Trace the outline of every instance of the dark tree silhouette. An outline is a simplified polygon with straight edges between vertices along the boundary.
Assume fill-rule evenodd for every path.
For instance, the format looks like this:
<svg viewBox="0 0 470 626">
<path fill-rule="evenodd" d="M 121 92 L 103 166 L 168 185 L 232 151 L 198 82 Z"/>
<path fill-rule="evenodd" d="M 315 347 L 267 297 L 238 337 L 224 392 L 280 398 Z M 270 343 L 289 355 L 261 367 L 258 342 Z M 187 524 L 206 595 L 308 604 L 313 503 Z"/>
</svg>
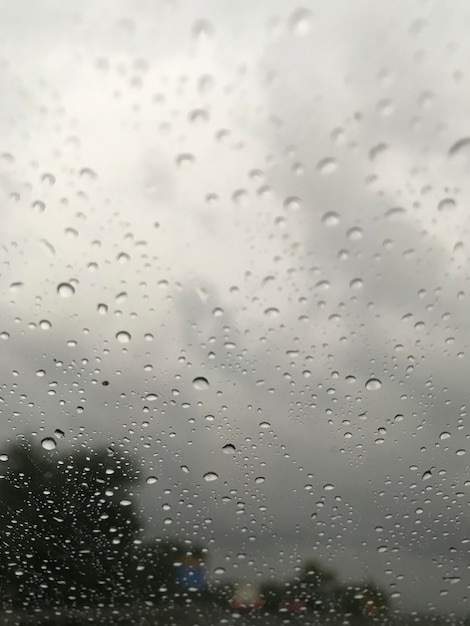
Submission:
<svg viewBox="0 0 470 626">
<path fill-rule="evenodd" d="M 129 566 L 132 542 L 140 525 L 128 489 L 129 485 L 136 480 L 137 472 L 133 459 L 110 453 L 105 449 L 96 450 L 78 449 L 62 453 L 55 450 L 44 450 L 38 441 L 23 439 L 10 445 L 5 451 L 8 458 L 2 465 L 0 479 L 0 582 L 3 594 L 3 604 L 23 605 L 28 608 L 69 604 L 81 605 L 114 600 L 126 593 L 129 587 Z"/>
</svg>

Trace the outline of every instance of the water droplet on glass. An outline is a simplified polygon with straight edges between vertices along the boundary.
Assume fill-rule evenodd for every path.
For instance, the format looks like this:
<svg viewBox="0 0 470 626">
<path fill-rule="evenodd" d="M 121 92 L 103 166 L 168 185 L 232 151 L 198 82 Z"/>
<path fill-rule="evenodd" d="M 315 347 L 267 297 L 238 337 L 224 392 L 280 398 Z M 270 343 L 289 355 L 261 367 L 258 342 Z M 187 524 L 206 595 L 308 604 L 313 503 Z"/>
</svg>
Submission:
<svg viewBox="0 0 470 626">
<path fill-rule="evenodd" d="M 323 215 L 322 220 L 321 220 L 324 225 L 328 227 L 333 227 L 339 224 L 340 220 L 340 217 L 338 213 L 334 212 L 328 212 Z"/>
<path fill-rule="evenodd" d="M 362 279 L 358 278 L 356 278 L 350 281 L 350 287 L 357 290 L 362 288 L 363 287 L 363 283 Z"/>
<path fill-rule="evenodd" d="M 209 389 L 210 385 L 209 382 L 206 378 L 202 377 L 195 377 L 192 382 L 193 386 L 196 390 L 201 391 Z"/>
<path fill-rule="evenodd" d="M 440 440 L 445 440 L 451 437 L 451 434 L 449 432 L 445 431 L 442 431 L 439 436 Z"/>
<path fill-rule="evenodd" d="M 452 157 L 461 156 L 470 157 L 470 137 L 466 137 L 459 140 L 453 144 L 450 148 L 448 152 L 448 156 L 452 158 Z"/>
<path fill-rule="evenodd" d="M 225 444 L 222 449 L 225 452 L 223 453 L 229 454 L 233 453 L 237 450 L 236 449 L 234 445 L 229 443 L 230 444 Z"/>
<path fill-rule="evenodd" d="M 125 331 L 120 331 L 116 334 L 116 338 L 120 343 L 124 344 L 130 342 L 131 338 L 131 334 Z"/>
<path fill-rule="evenodd" d="M 377 145 L 370 149 L 369 153 L 369 157 L 370 161 L 374 161 L 379 157 L 388 151 L 388 147 L 387 144 L 382 143 Z"/>
<path fill-rule="evenodd" d="M 39 327 L 43 330 L 47 330 L 51 329 L 52 325 L 50 321 L 44 319 L 39 322 Z"/>
<path fill-rule="evenodd" d="M 44 449 L 50 451 L 55 449 L 57 445 L 55 440 L 51 437 L 47 437 L 43 439 L 42 438 L 41 444 Z"/>
<path fill-rule="evenodd" d="M 265 482 L 265 477 L 260 476 L 255 478 L 255 484 L 261 484 Z"/>
<path fill-rule="evenodd" d="M 150 476 L 146 479 L 146 483 L 149 484 L 155 484 L 157 481 L 158 480 L 156 476 Z"/>
<path fill-rule="evenodd" d="M 108 311 L 108 307 L 107 305 L 103 303 L 99 303 L 97 306 L 97 312 L 103 315 L 107 313 Z"/>
<path fill-rule="evenodd" d="M 317 165 L 317 169 L 321 175 L 327 175 L 331 174 L 336 171 L 338 166 L 336 159 L 329 157 L 319 161 Z"/>
<path fill-rule="evenodd" d="M 323 488 L 325 491 L 329 491 L 334 490 L 334 485 L 330 484 L 325 484 Z"/>
<path fill-rule="evenodd" d="M 280 312 L 279 311 L 278 309 L 274 307 L 270 307 L 265 310 L 264 313 L 267 317 L 274 318 L 278 317 Z"/>
<path fill-rule="evenodd" d="M 75 293 L 75 288 L 69 283 L 63 282 L 58 285 L 57 290 L 58 294 L 62 297 L 64 298 L 68 298 L 74 295 Z"/>
<path fill-rule="evenodd" d="M 349 240 L 353 241 L 357 241 L 363 238 L 363 231 L 361 228 L 357 227 L 352 227 L 347 231 L 346 235 Z"/>
<path fill-rule="evenodd" d="M 290 30 L 296 35 L 300 37 L 304 37 L 310 32 L 311 28 L 311 19 L 312 15 L 311 11 L 305 8 L 301 7 L 293 12 L 289 20 Z"/>
<path fill-rule="evenodd" d="M 132 501 L 128 499 L 123 499 L 120 501 L 120 505 L 123 506 L 130 506 L 132 503 Z"/>
<path fill-rule="evenodd" d="M 211 39 L 214 35 L 214 27 L 212 23 L 208 20 L 204 19 L 200 19 L 195 22 L 192 28 L 192 34 L 195 39 L 199 41 L 207 40 Z"/>
<path fill-rule="evenodd" d="M 157 394 L 153 393 L 148 393 L 147 395 L 146 393 L 145 400 L 151 402 L 156 401 L 158 397 Z"/>
<path fill-rule="evenodd" d="M 452 198 L 444 198 L 439 202 L 437 207 L 439 212 L 446 212 L 451 211 L 455 209 L 456 203 Z"/>
<path fill-rule="evenodd" d="M 374 391 L 380 389 L 382 385 L 381 381 L 378 378 L 372 377 L 368 379 L 365 385 L 365 388 L 370 391 Z"/>
<path fill-rule="evenodd" d="M 54 434 L 56 437 L 60 439 L 65 437 L 65 432 L 60 429 L 56 428 L 58 429 L 55 429 Z"/>
<path fill-rule="evenodd" d="M 216 480 L 220 477 L 214 472 L 208 472 L 204 474 L 203 477 L 206 482 L 211 482 Z"/>
<path fill-rule="evenodd" d="M 287 211 L 294 212 L 300 209 L 301 207 L 301 202 L 299 198 L 294 196 L 292 196 L 285 199 L 284 206 Z"/>
</svg>

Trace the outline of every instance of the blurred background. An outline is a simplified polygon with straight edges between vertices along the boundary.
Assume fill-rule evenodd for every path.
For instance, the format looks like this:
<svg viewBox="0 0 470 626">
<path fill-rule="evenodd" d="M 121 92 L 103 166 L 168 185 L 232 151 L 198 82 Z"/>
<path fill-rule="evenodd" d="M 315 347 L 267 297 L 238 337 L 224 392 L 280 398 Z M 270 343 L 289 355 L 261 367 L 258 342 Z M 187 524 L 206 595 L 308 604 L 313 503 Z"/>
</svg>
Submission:
<svg viewBox="0 0 470 626">
<path fill-rule="evenodd" d="M 465 1 L 328 2 L 197 0 L 66 2 L 20 0 L 0 5 L 0 200 L 3 218 L 0 245 L 0 623 L 9 624 L 345 624 L 464 624 L 470 615 L 470 540 L 468 439 L 470 154 L 469 6 Z"/>
</svg>

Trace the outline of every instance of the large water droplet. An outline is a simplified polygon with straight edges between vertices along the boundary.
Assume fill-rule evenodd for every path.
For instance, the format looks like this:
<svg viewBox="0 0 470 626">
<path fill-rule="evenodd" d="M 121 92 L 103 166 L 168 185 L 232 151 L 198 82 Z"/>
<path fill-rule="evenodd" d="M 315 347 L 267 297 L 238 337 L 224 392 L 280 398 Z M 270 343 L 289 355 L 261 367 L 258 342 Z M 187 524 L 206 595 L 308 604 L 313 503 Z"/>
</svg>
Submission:
<svg viewBox="0 0 470 626">
<path fill-rule="evenodd" d="M 211 482 L 216 480 L 220 477 L 214 472 L 208 472 L 204 474 L 203 477 L 206 482 Z"/>
<path fill-rule="evenodd" d="M 74 295 L 75 293 L 75 288 L 69 283 L 63 282 L 58 285 L 57 290 L 58 294 L 62 297 L 64 298 L 68 298 Z"/>
<path fill-rule="evenodd" d="M 146 483 L 151 485 L 156 483 L 158 479 L 157 478 L 156 476 L 150 476 L 146 479 Z"/>
<path fill-rule="evenodd" d="M 193 386 L 196 390 L 201 391 L 209 389 L 210 385 L 208 380 L 204 377 L 195 377 L 192 382 Z"/>
<path fill-rule="evenodd" d="M 440 440 L 445 440 L 451 437 L 451 434 L 449 432 L 445 431 L 442 431 L 439 436 Z"/>
<path fill-rule="evenodd" d="M 51 437 L 47 437 L 43 439 L 42 438 L 41 444 L 44 449 L 50 451 L 55 449 L 57 445 L 55 440 Z"/>
<path fill-rule="evenodd" d="M 225 444 L 222 449 L 225 452 L 223 453 L 229 454 L 233 453 L 237 450 L 236 449 L 234 445 L 229 443 L 230 444 Z"/>
<path fill-rule="evenodd" d="M 382 383 L 378 378 L 372 377 L 368 379 L 365 385 L 365 388 L 370 391 L 374 391 L 380 389 L 382 385 Z"/>
<path fill-rule="evenodd" d="M 130 342 L 131 338 L 131 334 L 125 331 L 120 331 L 116 334 L 116 338 L 120 343 L 124 344 Z"/>
</svg>

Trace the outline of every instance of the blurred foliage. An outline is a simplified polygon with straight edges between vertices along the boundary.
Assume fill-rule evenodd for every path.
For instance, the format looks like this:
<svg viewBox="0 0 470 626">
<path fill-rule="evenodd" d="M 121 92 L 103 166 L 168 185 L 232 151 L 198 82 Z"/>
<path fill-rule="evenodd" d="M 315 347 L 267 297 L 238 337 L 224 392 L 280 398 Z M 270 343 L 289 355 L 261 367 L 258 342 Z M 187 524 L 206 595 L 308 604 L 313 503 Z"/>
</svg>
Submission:
<svg viewBox="0 0 470 626">
<path fill-rule="evenodd" d="M 109 453 L 106 449 L 95 450 L 78 449 L 61 453 L 56 450 L 44 450 L 38 441 L 23 439 L 14 442 L 4 451 L 8 458 L 2 464 L 0 478 L 0 582 L 3 592 L 3 604 L 35 606 L 71 603 L 82 604 L 116 598 L 126 593 L 130 583 L 128 576 L 132 543 L 139 528 L 139 521 L 128 489 L 139 474 L 132 458 Z"/>
</svg>

